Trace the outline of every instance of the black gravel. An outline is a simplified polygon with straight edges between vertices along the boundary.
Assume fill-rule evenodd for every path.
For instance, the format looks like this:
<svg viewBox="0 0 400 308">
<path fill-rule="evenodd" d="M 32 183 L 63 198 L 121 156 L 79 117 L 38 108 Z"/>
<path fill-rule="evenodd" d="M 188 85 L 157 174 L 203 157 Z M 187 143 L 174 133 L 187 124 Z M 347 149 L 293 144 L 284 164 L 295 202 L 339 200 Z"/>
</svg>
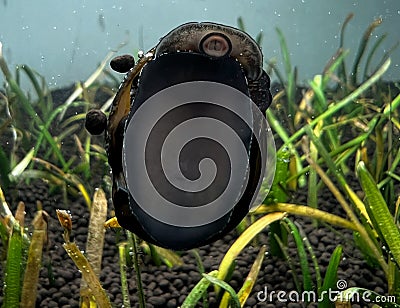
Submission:
<svg viewBox="0 0 400 308">
<path fill-rule="evenodd" d="M 45 210 L 50 214 L 49 235 L 50 242 L 48 254 L 44 255 L 44 265 L 51 264 L 52 273 L 44 266 L 40 275 L 40 282 L 37 300 L 37 307 L 78 307 L 81 275 L 62 247 L 63 240 L 62 235 L 63 231 L 56 217 L 55 208 L 70 210 L 73 218 L 73 236 L 77 244 L 82 250 L 85 249 L 89 212 L 82 198 L 71 200 L 69 204 L 63 204 L 61 196 L 48 195 L 47 183 L 36 182 L 30 185 L 19 185 L 17 199 L 26 202 L 27 224 L 31 221 L 36 210 L 36 201 L 40 200 Z M 323 277 L 332 252 L 339 243 L 344 247 L 338 278 L 346 281 L 348 287 L 356 286 L 370 289 L 384 295 L 387 288 L 383 272 L 367 265 L 358 249 L 353 245 L 351 232 L 344 230 L 333 231 L 323 226 L 315 228 L 310 219 L 291 217 L 300 224 L 308 236 L 319 263 Z M 140 255 L 142 277 L 147 307 L 178 307 L 193 287 L 201 278 L 193 253 L 183 252 L 182 257 L 185 264 L 171 269 L 164 265 L 156 266 L 148 256 Z M 272 301 L 262 301 L 266 289 L 269 294 L 273 292 L 284 291 L 288 292 L 296 290 L 292 274 L 286 261 L 278 258 L 267 253 L 252 293 L 247 302 L 246 307 L 306 307 L 303 303 L 279 302 L 275 295 Z M 100 279 L 112 302 L 117 307 L 122 307 L 122 294 L 121 296 L 117 243 L 121 238 L 119 234 L 113 231 L 107 231 L 106 234 L 101 275 Z M 206 272 L 217 269 L 226 251 L 237 236 L 234 231 L 211 245 L 198 248 Z M 240 288 L 258 252 L 258 247 L 249 246 L 237 258 L 236 267 L 229 282 L 236 291 Z M 131 307 L 138 307 L 138 299 L 134 271 L 129 268 L 128 273 Z M 319 207 L 332 212 L 341 212 L 335 201 L 325 197 L 325 203 Z M 296 270 L 300 274 L 299 264 L 293 240 L 289 240 L 289 251 L 293 259 Z M 209 301 L 211 307 L 217 303 L 214 292 L 210 288 Z M 259 244 L 268 244 L 267 231 L 259 237 Z M 304 203 L 301 196 L 297 196 L 297 202 Z M 2 302 L 2 289 L 0 289 L 0 305 Z M 365 307 L 355 305 L 352 307 Z"/>
</svg>

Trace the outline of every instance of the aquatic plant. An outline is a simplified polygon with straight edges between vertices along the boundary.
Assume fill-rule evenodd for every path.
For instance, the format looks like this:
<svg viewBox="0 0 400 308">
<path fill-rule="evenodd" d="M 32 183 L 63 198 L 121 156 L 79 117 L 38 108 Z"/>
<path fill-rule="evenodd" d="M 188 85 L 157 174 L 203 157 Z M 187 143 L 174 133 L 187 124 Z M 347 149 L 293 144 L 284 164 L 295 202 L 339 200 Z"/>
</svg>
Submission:
<svg viewBox="0 0 400 308">
<path fill-rule="evenodd" d="M 398 142 L 393 140 L 394 131 L 399 129 L 397 121 L 393 119 L 398 112 L 400 96 L 394 97 L 385 95 L 385 90 L 380 81 L 382 76 L 391 63 L 387 55 L 380 63 L 380 66 L 370 75 L 364 74 L 363 84 L 358 84 L 356 78 L 352 77 L 350 82 L 344 79 L 346 52 L 341 44 L 339 50 L 332 58 L 321 75 L 316 76 L 303 91 L 303 97 L 299 105 L 284 110 L 297 110 L 291 114 L 291 120 L 286 125 L 289 130 L 295 128 L 293 133 L 287 132 L 273 109 L 267 110 L 267 116 L 271 126 L 284 143 L 277 153 L 288 152 L 298 168 L 291 168 L 287 156 L 281 170 L 276 170 L 279 178 L 280 188 L 271 188 L 272 197 L 279 190 L 278 198 L 266 198 L 266 204 L 257 209 L 256 213 L 279 212 L 310 217 L 318 221 L 323 221 L 355 231 L 355 242 L 364 253 L 367 259 L 381 267 L 386 274 L 390 294 L 398 294 L 398 266 L 394 255 L 397 248 L 392 240 L 398 237 L 398 211 L 393 182 L 400 180 L 394 172 L 399 164 Z M 318 192 L 322 185 L 326 185 L 332 192 L 347 214 L 348 220 L 317 209 Z M 301 177 L 308 173 L 308 206 L 286 204 L 278 199 L 284 199 L 289 187 L 294 188 L 299 187 L 288 183 L 297 179 L 301 188 L 305 183 Z M 351 188 L 344 174 L 349 174 L 348 161 L 355 158 L 356 170 L 367 201 L 363 202 Z M 355 77 L 360 70 L 360 59 L 366 50 L 369 36 L 373 30 L 381 22 L 377 21 L 370 25 L 362 39 L 351 75 Z M 273 67 L 284 87 L 285 95 L 277 94 L 274 98 L 275 105 L 283 101 L 287 104 L 296 104 L 290 98 L 291 88 L 283 79 L 277 69 Z M 291 67 L 287 49 L 282 33 L 278 30 L 280 38 L 285 72 L 291 74 Z M 304 251 L 297 239 L 300 262 L 302 266 L 303 277 L 309 277 Z M 346 131 L 353 129 L 349 126 L 360 127 L 360 133 L 346 143 L 342 141 Z M 275 237 L 285 256 L 285 245 L 272 227 L 270 237 Z M 370 52 L 366 66 L 370 65 L 373 56 L 382 40 L 380 39 Z M 328 85 L 332 80 L 338 82 L 338 86 L 345 87 L 345 91 L 332 90 Z M 306 279 L 299 287 L 309 288 L 310 282 Z M 348 204 L 339 191 L 343 191 L 352 204 Z M 338 189 L 330 179 L 333 175 L 340 187 Z M 395 252 L 381 247 L 388 247 L 388 238 Z M 328 176 L 322 169 L 323 164 L 327 166 Z M 333 304 L 320 303 L 321 308 Z M 342 78 L 337 78 L 336 70 Z M 299 155 L 300 149 L 304 156 Z M 342 31 L 344 35 L 345 22 Z M 367 67 L 363 71 L 370 71 Z M 291 232 L 295 232 L 292 225 Z"/>
<path fill-rule="evenodd" d="M 53 189 L 62 189 L 66 200 L 67 192 L 76 195 L 79 191 L 84 197 L 86 202 L 90 206 L 90 186 L 87 182 L 91 176 L 90 172 L 91 164 L 90 160 L 92 156 L 106 163 L 105 150 L 100 146 L 92 142 L 92 137 L 83 130 L 79 122 L 84 116 L 89 107 L 95 103 L 88 94 L 92 90 L 94 94 L 100 86 L 96 84 L 90 88 L 101 75 L 109 55 L 84 84 L 77 84 L 77 88 L 63 104 L 54 106 L 51 94 L 43 77 L 26 65 L 18 66 L 14 74 L 12 74 L 2 53 L 0 44 L 0 67 L 6 81 L 5 86 L 5 92 L 0 94 L 0 105 L 6 112 L 7 118 L 1 125 L 0 135 L 5 136 L 11 135 L 9 145 L 10 149 L 5 149 L 4 145 L 0 145 L 1 184 L 7 189 L 10 184 L 33 179 L 46 179 Z M 21 78 L 22 73 L 26 76 L 30 86 L 35 90 L 35 95 L 31 95 L 29 91 L 23 91 Z M 62 150 L 63 144 L 71 141 L 75 142 L 77 151 L 73 153 L 68 153 Z M 80 109 L 80 114 L 73 115 L 72 108 L 77 113 Z M 68 110 L 70 113 L 67 118 L 63 117 Z"/>
<path fill-rule="evenodd" d="M 398 112 L 400 96 L 394 97 L 384 97 L 379 80 L 390 64 L 390 59 L 381 62 L 381 66 L 361 84 L 354 87 L 348 86 L 347 96 L 336 101 L 337 92 L 330 93 L 326 83 L 334 71 L 332 68 L 342 68 L 338 71 L 343 75 L 344 59 L 341 48 L 323 74 L 310 82 L 310 87 L 303 96 L 303 100 L 309 108 L 306 112 L 297 110 L 298 119 L 303 118 L 307 124 L 301 127 L 293 134 L 289 136 L 271 111 L 267 111 L 271 125 L 276 131 L 290 151 L 296 148 L 295 142 L 302 137 L 302 150 L 309 165 L 301 169 L 294 177 L 310 172 L 309 179 L 315 179 L 308 182 L 309 200 L 318 200 L 317 193 L 322 183 L 330 189 L 347 214 L 349 221 L 345 223 L 335 216 L 330 222 L 355 231 L 355 241 L 368 259 L 379 265 L 386 274 L 389 294 L 398 294 L 399 283 L 398 278 L 398 268 L 396 253 L 397 247 L 391 240 L 398 238 L 398 210 L 394 205 L 395 197 L 393 187 L 398 178 L 393 172 L 398 166 L 398 145 L 394 145 L 393 130 L 398 130 L 398 125 L 391 119 Z M 279 203 L 264 206 L 258 211 L 281 211 L 316 218 L 320 221 L 327 221 L 327 214 L 314 209 Z M 356 170 L 367 201 L 363 202 L 352 189 L 345 176 L 348 171 L 348 160 L 355 159 Z M 350 125 L 361 128 L 361 133 L 343 144 L 341 137 L 345 135 L 343 131 L 351 129 Z M 368 35 L 364 35 L 353 70 L 353 76 L 359 69 L 359 58 L 365 51 Z M 316 115 L 310 107 L 316 99 L 323 108 Z M 379 23 L 374 22 L 365 33 L 370 33 Z M 368 91 L 374 83 L 378 83 L 370 97 Z M 343 191 L 353 205 L 349 205 L 339 190 Z M 340 187 L 337 187 L 329 178 L 333 176 Z M 328 176 L 322 169 L 322 165 L 327 165 Z M 357 110 L 347 114 L 340 109 L 347 110 Z M 388 240 L 393 251 L 381 248 L 389 246 Z M 317 183 L 316 174 L 323 182 Z M 371 151 L 373 159 L 366 153 Z M 352 78 L 351 86 L 357 80 Z M 327 97 L 332 94 L 333 100 Z M 370 53 L 376 52 L 376 47 Z M 381 191 L 385 194 L 384 198 Z"/>
<path fill-rule="evenodd" d="M 376 70 L 370 71 L 373 58 L 384 37 L 379 39 L 367 54 L 368 36 L 380 22 L 373 22 L 362 39 L 350 75 L 346 66 L 348 51 L 344 51 L 343 38 L 347 20 L 343 26 L 339 48 L 322 71 L 305 86 L 299 100 L 296 70 L 290 62 L 288 49 L 282 31 L 277 30 L 284 62 L 284 76 L 273 64 L 269 63 L 283 87 L 274 99 L 276 108 L 267 111 L 267 117 L 282 145 L 278 151 L 278 163 L 275 181 L 267 198 L 241 225 L 238 237 L 226 252 L 217 270 L 205 273 L 200 255 L 193 250 L 202 277 L 183 302 L 182 307 L 194 307 L 201 302 L 205 307 L 213 285 L 221 307 L 235 307 L 244 306 L 257 280 L 266 250 L 265 246 L 257 240 L 257 236 L 268 228 L 270 241 L 269 251 L 276 249 L 289 264 L 297 290 L 316 290 L 319 296 L 323 291 L 335 286 L 342 253 L 341 245 L 336 246 L 324 275 L 302 226 L 292 220 L 292 216 L 304 216 L 314 219 L 316 229 L 323 224 L 350 230 L 354 233 L 354 241 L 370 264 L 383 270 L 387 278 L 388 292 L 400 298 L 399 266 L 400 262 L 399 208 L 400 202 L 394 189 L 400 180 L 398 169 L 400 161 L 400 147 L 395 136 L 400 128 L 398 120 L 400 95 L 394 96 L 380 80 L 390 64 L 388 57 L 381 60 Z M 102 85 L 93 83 L 97 81 L 105 63 L 84 84 L 78 84 L 69 99 L 61 106 L 54 106 L 44 80 L 28 67 L 22 65 L 15 74 L 11 74 L 0 52 L 0 65 L 8 83 L 4 93 L 0 93 L 0 101 L 7 117 L 0 124 L 0 134 L 11 133 L 13 137 L 11 148 L 0 147 L 0 173 L 5 192 L 20 180 L 29 178 L 44 179 L 67 190 L 79 191 L 87 204 L 91 204 L 91 221 L 89 238 L 85 254 L 81 253 L 71 237 L 72 223 L 68 213 L 60 212 L 60 221 L 65 229 L 65 249 L 83 275 L 81 307 L 102 303 L 109 308 L 111 303 L 99 280 L 103 227 L 107 205 L 106 196 L 98 189 L 92 202 L 89 197 L 97 186 L 91 183 L 91 166 L 93 156 L 105 165 L 106 159 L 104 148 L 79 127 L 89 106 L 95 105 L 92 95 Z M 22 302 L 27 308 L 35 305 L 38 272 L 42 250 L 46 245 L 46 214 L 39 208 L 33 223 L 35 229 L 32 235 L 25 232 L 22 205 L 17 215 L 12 214 L 0 189 L 0 236 L 6 257 L 4 307 L 16 307 Z M 129 307 L 127 272 L 134 268 L 140 306 L 145 308 L 146 302 L 141 275 L 140 253 L 149 254 L 154 265 L 163 263 L 171 267 L 182 263 L 178 253 L 163 249 L 142 241 L 130 232 L 119 230 L 118 245 L 120 275 L 124 306 Z M 236 259 L 250 243 L 255 247 L 254 262 L 241 286 L 234 288 L 229 285 Z M 346 214 L 346 218 L 323 211 L 319 193 L 322 187 L 329 189 Z M 361 288 L 350 288 L 334 303 L 326 301 L 319 303 L 319 307 L 350 307 L 345 294 L 366 291 Z M 71 156 L 63 151 L 62 144 L 68 134 L 76 134 L 74 141 L 78 154 Z M 308 199 L 305 205 L 288 203 L 295 190 L 307 190 Z M 35 90 L 35 99 L 26 94 L 19 80 L 21 74 L 25 74 Z M 291 241 L 295 242 L 297 260 L 290 256 L 287 244 Z M 361 184 L 358 195 L 350 180 L 356 174 Z M 22 114 L 35 119 L 28 125 L 18 117 Z M 55 133 L 51 128 L 57 122 L 65 132 Z M 80 107 L 78 114 L 71 116 L 68 111 Z M 365 67 L 361 67 L 361 56 L 367 58 Z M 347 138 L 346 132 L 352 132 L 351 139 Z M 302 276 L 295 274 L 299 268 Z M 107 110 L 107 102 L 101 109 Z M 397 307 L 393 302 L 387 306 Z"/>
<path fill-rule="evenodd" d="M 47 222 L 46 220 L 47 214 L 43 211 L 39 209 L 33 222 L 34 230 L 32 236 L 28 235 L 24 230 L 25 218 L 25 206 L 23 202 L 19 203 L 14 217 L 5 199 L 3 191 L 0 186 L 0 236 L 3 244 L 6 248 L 6 258 L 4 274 L 4 296 L 3 307 L 18 307 L 22 302 L 25 307 L 35 307 L 36 301 L 37 283 L 39 276 L 39 272 L 41 265 L 41 259 L 43 251 L 43 247 L 46 242 Z"/>
</svg>

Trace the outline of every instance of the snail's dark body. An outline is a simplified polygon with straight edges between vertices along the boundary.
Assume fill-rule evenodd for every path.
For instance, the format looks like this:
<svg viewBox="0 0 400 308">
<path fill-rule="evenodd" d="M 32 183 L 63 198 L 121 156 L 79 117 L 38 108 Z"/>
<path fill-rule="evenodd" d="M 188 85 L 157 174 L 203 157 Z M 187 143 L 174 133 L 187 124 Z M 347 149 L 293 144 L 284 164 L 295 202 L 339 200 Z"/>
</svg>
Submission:
<svg viewBox="0 0 400 308">
<path fill-rule="evenodd" d="M 133 118 L 138 109 L 151 97 L 172 86 L 190 82 L 213 82 L 231 87 L 251 98 L 264 115 L 271 101 L 269 78 L 262 68 L 262 54 L 256 43 L 246 34 L 234 28 L 211 23 L 189 23 L 176 28 L 164 37 L 156 47 L 143 57 L 138 62 L 127 74 L 117 93 L 108 119 L 106 137 L 108 158 L 113 177 L 113 201 L 118 221 L 121 226 L 135 233 L 141 238 L 157 245 L 177 250 L 188 249 L 209 243 L 219 238 L 234 228 L 248 213 L 251 201 L 258 187 L 261 170 L 261 153 L 256 139 L 251 132 L 247 132 L 243 129 L 240 137 L 248 152 L 248 182 L 240 199 L 230 212 L 207 224 L 195 226 L 181 226 L 165 223 L 155 218 L 138 205 L 128 188 L 125 169 L 123 148 L 127 125 Z M 195 102 L 182 108 L 181 117 L 206 117 L 224 117 L 224 108 L 200 102 Z M 179 200 L 189 206 L 191 202 L 196 203 L 201 196 L 206 197 L 219 192 L 185 192 Z M 149 153 L 149 166 L 157 165 L 157 155 L 153 155 L 158 149 L 156 141 L 145 148 Z M 168 182 L 162 175 L 153 172 L 152 183 L 161 187 L 169 187 Z M 223 119 L 229 124 L 236 125 L 240 120 L 228 114 Z M 172 187 L 160 193 L 167 197 L 175 189 Z M 153 139 L 162 138 L 162 129 L 159 134 L 154 134 Z M 119 67 L 117 62 L 118 69 L 124 72 L 124 67 Z M 174 117 L 167 121 L 172 125 Z M 187 160 L 182 166 L 191 162 Z M 124 59 L 124 63 L 132 63 Z M 88 129 L 92 126 L 87 122 Z"/>
</svg>

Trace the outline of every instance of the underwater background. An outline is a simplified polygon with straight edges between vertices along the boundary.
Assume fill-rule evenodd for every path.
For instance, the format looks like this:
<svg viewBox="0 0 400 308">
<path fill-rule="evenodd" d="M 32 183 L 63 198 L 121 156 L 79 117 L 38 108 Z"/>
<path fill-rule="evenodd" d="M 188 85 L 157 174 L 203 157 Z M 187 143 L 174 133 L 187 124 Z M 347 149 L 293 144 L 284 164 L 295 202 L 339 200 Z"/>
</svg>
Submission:
<svg viewBox="0 0 400 308">
<path fill-rule="evenodd" d="M 237 26 L 237 17 L 242 17 L 248 33 L 254 37 L 262 30 L 264 36 L 262 47 L 265 61 L 276 60 L 281 67 L 281 61 L 279 43 L 275 28 L 280 28 L 286 38 L 292 61 L 298 69 L 298 80 L 305 82 L 318 74 L 338 47 L 340 28 L 349 13 L 355 13 L 346 30 L 345 46 L 352 50 L 347 58 L 352 61 L 358 44 L 367 25 L 377 18 L 382 18 L 382 24 L 375 30 L 371 39 L 371 46 L 383 32 L 388 34 L 377 53 L 376 60 L 399 40 L 398 29 L 400 22 L 400 2 L 395 0 L 330 1 L 326 0 L 246 1 L 177 0 L 163 1 L 107 1 L 103 0 L 91 1 L 60 1 L 43 0 L 38 3 L 29 1 L 13 1 L 1 0 L 0 5 L 0 40 L 3 45 L 3 53 L 11 68 L 18 64 L 26 64 L 34 68 L 45 77 L 50 86 L 62 87 L 80 80 L 86 79 L 108 52 L 114 50 L 118 53 L 136 54 L 138 50 L 147 50 L 154 46 L 168 31 L 183 23 L 191 21 L 210 21 Z M 389 80 L 398 80 L 400 76 L 400 54 L 397 49 L 391 56 L 393 63 L 383 78 Z"/>
</svg>

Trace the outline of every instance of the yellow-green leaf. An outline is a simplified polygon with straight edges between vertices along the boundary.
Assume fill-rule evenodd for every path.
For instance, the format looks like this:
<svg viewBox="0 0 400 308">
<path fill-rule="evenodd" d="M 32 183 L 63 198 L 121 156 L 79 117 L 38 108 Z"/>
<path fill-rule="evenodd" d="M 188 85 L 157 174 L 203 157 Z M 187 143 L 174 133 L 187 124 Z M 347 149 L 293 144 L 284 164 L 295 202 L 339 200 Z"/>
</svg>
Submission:
<svg viewBox="0 0 400 308">
<path fill-rule="evenodd" d="M 286 213 L 278 212 L 274 212 L 276 213 L 271 213 L 264 216 L 259 219 L 247 228 L 232 245 L 227 252 L 224 257 L 219 267 L 219 272 L 217 278 L 221 280 L 224 280 L 227 274 L 232 263 L 238 255 L 255 236 L 263 230 L 270 224 L 275 221 L 283 219 L 286 215 Z M 216 291 L 218 292 L 220 288 L 216 287 Z"/>
</svg>

